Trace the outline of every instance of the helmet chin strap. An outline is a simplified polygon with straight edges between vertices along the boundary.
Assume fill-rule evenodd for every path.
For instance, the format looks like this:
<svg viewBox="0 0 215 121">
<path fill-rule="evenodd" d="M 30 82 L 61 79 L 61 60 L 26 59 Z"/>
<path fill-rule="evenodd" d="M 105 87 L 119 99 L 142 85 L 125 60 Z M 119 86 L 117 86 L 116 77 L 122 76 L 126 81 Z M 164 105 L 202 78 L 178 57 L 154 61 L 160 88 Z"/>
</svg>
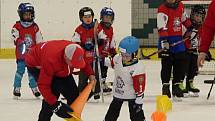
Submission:
<svg viewBox="0 0 215 121">
<path fill-rule="evenodd" d="M 105 22 L 101 22 L 103 26 L 107 27 L 105 28 L 110 28 L 112 24 L 113 23 Z"/>
<path fill-rule="evenodd" d="M 94 27 L 94 22 L 93 21 L 89 24 L 84 23 L 82 19 L 82 26 L 86 29 L 90 29 Z"/>
<path fill-rule="evenodd" d="M 32 25 L 33 24 L 33 20 L 32 22 L 26 22 L 20 21 L 21 25 L 26 28 Z"/>
</svg>

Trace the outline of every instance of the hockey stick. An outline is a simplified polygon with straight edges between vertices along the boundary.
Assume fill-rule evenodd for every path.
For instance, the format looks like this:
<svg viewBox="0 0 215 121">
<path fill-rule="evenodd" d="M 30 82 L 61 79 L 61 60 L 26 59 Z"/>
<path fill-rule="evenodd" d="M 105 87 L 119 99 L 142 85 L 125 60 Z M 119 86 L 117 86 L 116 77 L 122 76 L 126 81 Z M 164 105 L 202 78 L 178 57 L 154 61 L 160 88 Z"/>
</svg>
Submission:
<svg viewBox="0 0 215 121">
<path fill-rule="evenodd" d="M 164 49 L 160 49 L 142 58 L 139 59 L 141 60 L 146 59 L 150 59 L 150 57 L 154 55 L 164 51 L 166 49 L 162 48 Z M 182 40 L 172 44 L 170 44 L 170 47 L 174 47 L 174 46 L 178 45 L 183 42 L 187 39 L 189 38 L 186 38 Z"/>
<path fill-rule="evenodd" d="M 99 80 L 98 80 L 100 84 L 100 91 L 102 99 L 103 104 L 104 102 L 104 97 L 102 85 L 102 80 L 101 82 L 102 79 L 101 74 L 101 70 L 99 56 L 98 42 L 97 33 L 98 23 L 97 19 L 95 19 L 94 32 L 95 45 L 96 59 L 94 65 L 95 67 L 97 61 L 97 66 L 99 78 Z M 95 68 L 94 66 L 94 70 L 95 72 Z"/>
<path fill-rule="evenodd" d="M 212 82 L 212 84 L 209 91 L 207 97 L 207 101 L 209 98 L 211 93 L 214 83 L 215 82 Z M 215 76 L 214 79 L 213 81 L 214 81 L 215 81 Z"/>
</svg>

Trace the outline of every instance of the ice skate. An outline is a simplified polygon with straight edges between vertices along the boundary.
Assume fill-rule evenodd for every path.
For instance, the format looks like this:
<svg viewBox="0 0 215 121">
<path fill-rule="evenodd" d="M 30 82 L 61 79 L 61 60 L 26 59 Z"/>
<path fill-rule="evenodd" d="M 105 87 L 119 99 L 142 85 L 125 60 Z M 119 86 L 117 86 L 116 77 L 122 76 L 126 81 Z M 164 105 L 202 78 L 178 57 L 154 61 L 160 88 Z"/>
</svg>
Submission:
<svg viewBox="0 0 215 121">
<path fill-rule="evenodd" d="M 99 93 L 95 93 L 94 96 L 95 101 L 96 100 L 100 99 L 100 94 Z"/>
<path fill-rule="evenodd" d="M 32 92 L 36 98 L 39 98 L 41 94 L 40 93 L 37 88 L 36 86 L 35 88 L 31 88 Z"/>
<path fill-rule="evenodd" d="M 172 87 L 172 89 L 173 101 L 180 102 L 182 101 L 182 97 L 184 97 L 183 91 L 180 87 L 180 86 L 179 82 L 178 84 L 174 84 Z"/>
<path fill-rule="evenodd" d="M 186 87 L 189 93 L 190 97 L 199 97 L 199 94 L 200 90 L 198 88 L 194 87 L 193 82 L 194 81 L 188 81 Z"/>
<path fill-rule="evenodd" d="M 184 98 L 188 98 L 189 96 L 188 90 L 185 88 L 183 83 L 182 81 L 179 85 L 179 87 L 183 92 L 183 96 Z"/>
<path fill-rule="evenodd" d="M 162 95 L 167 95 L 170 99 L 171 97 L 170 88 L 169 90 L 170 84 L 168 83 L 164 83 L 162 89 Z"/>
<path fill-rule="evenodd" d="M 13 94 L 13 99 L 19 99 L 21 96 L 20 89 L 22 88 L 18 87 L 14 87 Z"/>
<path fill-rule="evenodd" d="M 109 86 L 108 88 L 108 84 L 104 83 L 103 86 L 103 91 L 104 95 L 110 95 L 112 91 L 112 90 Z"/>
</svg>

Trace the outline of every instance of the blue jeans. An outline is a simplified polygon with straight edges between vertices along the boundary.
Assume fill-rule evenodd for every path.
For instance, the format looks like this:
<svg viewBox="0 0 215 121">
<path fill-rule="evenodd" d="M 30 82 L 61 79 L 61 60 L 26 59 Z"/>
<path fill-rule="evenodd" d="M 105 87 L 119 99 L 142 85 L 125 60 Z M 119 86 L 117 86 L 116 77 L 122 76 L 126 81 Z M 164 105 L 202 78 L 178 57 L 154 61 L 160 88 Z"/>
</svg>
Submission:
<svg viewBox="0 0 215 121">
<path fill-rule="evenodd" d="M 16 61 L 17 65 L 17 68 L 14 80 L 14 85 L 12 86 L 17 87 L 21 87 L 21 81 L 25 72 L 26 66 L 25 61 L 23 60 L 18 60 Z M 37 87 L 37 84 L 33 76 L 32 77 L 32 73 L 31 75 L 27 69 L 28 74 L 29 82 L 29 84 L 30 88 L 34 88 Z"/>
</svg>

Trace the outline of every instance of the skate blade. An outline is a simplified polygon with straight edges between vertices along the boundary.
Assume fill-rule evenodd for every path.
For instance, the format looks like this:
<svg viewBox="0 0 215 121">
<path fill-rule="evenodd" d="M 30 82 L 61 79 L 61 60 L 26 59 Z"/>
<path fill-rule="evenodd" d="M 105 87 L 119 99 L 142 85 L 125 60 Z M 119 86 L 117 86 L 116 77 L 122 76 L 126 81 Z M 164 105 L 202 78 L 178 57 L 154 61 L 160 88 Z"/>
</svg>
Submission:
<svg viewBox="0 0 215 121">
<path fill-rule="evenodd" d="M 107 86 L 113 86 L 113 82 L 106 82 Z"/>
<path fill-rule="evenodd" d="M 38 100 L 42 99 L 40 97 L 40 96 L 38 97 L 34 97 Z"/>
<path fill-rule="evenodd" d="M 189 97 L 199 97 L 199 94 L 197 93 L 189 92 Z"/>
<path fill-rule="evenodd" d="M 110 92 L 104 92 L 103 95 L 106 96 L 113 94 Z"/>
<path fill-rule="evenodd" d="M 182 98 L 189 98 L 190 96 L 190 94 L 188 93 L 184 93 L 183 95 L 184 97 Z"/>
<path fill-rule="evenodd" d="M 172 100 L 174 101 L 172 102 L 182 102 L 182 98 L 174 96 L 173 96 Z"/>
<path fill-rule="evenodd" d="M 13 96 L 14 101 L 15 100 L 19 100 L 21 98 L 18 96 Z"/>
</svg>

